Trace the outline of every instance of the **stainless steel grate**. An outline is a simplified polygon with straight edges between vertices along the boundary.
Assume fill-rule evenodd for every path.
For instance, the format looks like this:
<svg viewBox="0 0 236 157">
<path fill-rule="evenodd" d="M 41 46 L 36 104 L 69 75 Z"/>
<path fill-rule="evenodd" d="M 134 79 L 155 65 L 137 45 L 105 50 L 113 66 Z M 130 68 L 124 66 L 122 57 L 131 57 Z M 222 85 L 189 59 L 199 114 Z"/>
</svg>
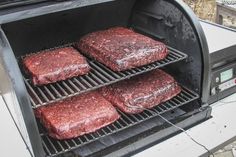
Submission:
<svg viewBox="0 0 236 157">
<path fill-rule="evenodd" d="M 88 59 L 90 65 L 92 69 L 90 73 L 84 76 L 75 77 L 67 80 L 43 86 L 35 86 L 31 83 L 30 79 L 26 78 L 24 79 L 32 104 L 33 108 L 35 108 L 69 97 L 77 95 L 81 93 L 96 89 L 100 87 L 114 83 L 131 77 L 148 71 L 162 67 L 166 65 L 180 61 L 188 57 L 187 55 L 179 51 L 169 47 L 169 55 L 165 59 L 142 67 L 136 68 L 122 72 L 115 72 L 106 67 L 102 64 L 95 61 L 91 59 Z"/>
<path fill-rule="evenodd" d="M 43 146 L 47 155 L 48 156 L 53 157 L 51 156 L 56 156 L 65 152 L 72 150 L 99 139 L 103 137 L 117 132 L 123 130 L 127 128 L 145 121 L 151 118 L 153 118 L 160 114 L 162 114 L 165 112 L 170 111 L 176 108 L 186 104 L 190 102 L 199 98 L 199 96 L 194 92 L 184 87 L 182 87 L 182 92 L 178 95 L 172 99 L 166 102 L 151 109 L 154 112 L 145 111 L 139 114 L 132 115 L 123 113 L 124 112 L 119 111 L 121 118 L 117 121 L 116 122 L 93 133 L 78 137 L 73 139 L 67 140 L 56 140 L 48 136 L 47 132 L 39 122 L 39 129 L 41 134 Z"/>
</svg>

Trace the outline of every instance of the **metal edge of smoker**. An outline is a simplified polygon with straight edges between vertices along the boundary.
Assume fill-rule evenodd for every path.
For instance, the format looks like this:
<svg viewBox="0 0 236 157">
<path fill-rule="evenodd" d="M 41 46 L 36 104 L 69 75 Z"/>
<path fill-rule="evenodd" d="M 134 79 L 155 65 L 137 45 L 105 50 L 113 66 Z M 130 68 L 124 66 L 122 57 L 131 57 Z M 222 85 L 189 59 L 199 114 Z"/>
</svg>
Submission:
<svg viewBox="0 0 236 157">
<path fill-rule="evenodd" d="M 24 82 L 20 70 L 13 52 L 5 35 L 2 29 L 0 29 L 0 63 L 3 68 L 3 71 L 1 71 L 1 81 L 5 81 L 0 87 L 1 92 L 2 90 L 2 96 L 5 102 L 13 108 L 11 112 L 15 113 L 17 118 L 18 119 L 14 119 L 18 122 L 18 127 L 25 142 L 26 142 L 27 146 L 31 153 L 38 157 L 44 156 L 44 152 L 43 148 L 41 144 L 41 140 L 34 115 Z"/>
</svg>

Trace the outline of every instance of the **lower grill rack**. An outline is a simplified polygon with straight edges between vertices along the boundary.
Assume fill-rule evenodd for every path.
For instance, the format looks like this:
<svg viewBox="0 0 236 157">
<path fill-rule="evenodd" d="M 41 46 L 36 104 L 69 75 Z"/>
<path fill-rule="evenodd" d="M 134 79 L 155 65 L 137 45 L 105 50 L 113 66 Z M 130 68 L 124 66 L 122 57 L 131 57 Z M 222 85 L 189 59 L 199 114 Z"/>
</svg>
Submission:
<svg viewBox="0 0 236 157">
<path fill-rule="evenodd" d="M 90 91 L 122 80 L 127 79 L 134 76 L 162 67 L 166 65 L 180 61 L 188 57 L 187 55 L 179 51 L 172 48 L 168 48 L 169 52 L 168 56 L 164 59 L 144 66 L 121 72 L 115 72 L 111 70 L 102 64 L 91 59 L 87 59 L 91 67 L 91 70 L 88 75 L 76 77 L 63 81 L 61 81 L 47 85 L 41 86 L 35 86 L 31 83 L 30 79 L 26 78 L 24 79 L 30 98 L 33 108 L 36 108 L 57 101 L 61 100 L 65 98 L 74 96 L 84 92 Z"/>
<path fill-rule="evenodd" d="M 39 129 L 42 140 L 42 143 L 47 156 L 50 157 L 56 156 L 80 147 L 97 140 L 105 136 L 116 133 L 120 131 L 130 127 L 138 124 L 147 120 L 155 117 L 159 115 L 172 110 L 186 104 L 199 98 L 198 94 L 184 87 L 182 87 L 182 92 L 172 99 L 155 107 L 150 110 L 153 112 L 147 111 L 145 111 L 141 113 L 132 115 L 123 113 L 122 111 L 118 110 L 119 114 L 121 115 L 120 119 L 115 122 L 112 124 L 97 131 L 93 133 L 84 135 L 77 138 L 72 139 L 68 140 L 57 140 L 52 138 L 48 136 L 47 132 L 43 126 L 39 123 Z"/>
</svg>

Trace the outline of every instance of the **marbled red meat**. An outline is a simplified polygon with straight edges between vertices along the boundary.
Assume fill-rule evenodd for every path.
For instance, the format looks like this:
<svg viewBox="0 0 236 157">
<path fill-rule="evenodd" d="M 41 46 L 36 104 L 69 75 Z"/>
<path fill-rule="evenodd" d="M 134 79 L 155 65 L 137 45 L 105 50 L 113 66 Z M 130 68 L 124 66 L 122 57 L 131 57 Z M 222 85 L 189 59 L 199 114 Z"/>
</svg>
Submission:
<svg viewBox="0 0 236 157">
<path fill-rule="evenodd" d="M 120 117 L 116 110 L 112 105 L 112 104 L 102 97 L 96 90 L 92 92 L 86 93 L 54 103 L 48 106 L 41 107 L 35 110 L 36 117 L 40 118 L 41 121 L 48 130 L 50 136 L 59 139 L 68 139 L 72 138 L 89 133 L 93 132 L 114 122 Z"/>
<path fill-rule="evenodd" d="M 133 68 L 151 63 L 157 61 L 164 59 L 168 54 L 166 46 L 162 43 L 154 40 L 146 36 L 137 33 L 130 29 L 125 28 L 121 27 L 116 27 L 110 29 L 91 33 L 82 37 L 80 41 L 76 45 L 78 49 L 82 52 L 92 57 L 105 65 L 115 71 L 121 71 Z"/>
<path fill-rule="evenodd" d="M 150 72 L 149 72 L 133 78 L 119 82 L 115 84 L 102 88 L 101 91 L 102 95 L 115 106 L 121 110 L 127 113 L 131 113 L 132 114 L 142 112 L 144 108 L 151 108 L 155 106 L 172 98 L 181 92 L 181 88 L 174 79 L 173 77 L 161 70 L 155 70 Z"/>
<path fill-rule="evenodd" d="M 31 75 L 33 84 L 36 85 L 40 85 L 47 84 L 67 79 L 73 77 L 86 74 L 88 73 L 90 69 L 88 64 L 85 58 L 75 49 L 71 47 L 66 47 L 62 48 L 57 49 L 44 51 L 40 52 L 27 56 L 23 59 L 23 64 L 25 68 L 30 75 Z"/>
</svg>

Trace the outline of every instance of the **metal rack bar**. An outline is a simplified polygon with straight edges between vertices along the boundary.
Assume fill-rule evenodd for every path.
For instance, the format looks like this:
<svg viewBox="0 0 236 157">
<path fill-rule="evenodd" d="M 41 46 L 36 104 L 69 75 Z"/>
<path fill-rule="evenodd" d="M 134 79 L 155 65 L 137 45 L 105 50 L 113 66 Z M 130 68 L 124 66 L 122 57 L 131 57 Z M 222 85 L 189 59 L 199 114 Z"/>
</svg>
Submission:
<svg viewBox="0 0 236 157">
<path fill-rule="evenodd" d="M 64 140 L 57 140 L 50 137 L 47 136 L 49 136 L 45 131 L 41 131 L 42 143 L 46 152 L 48 157 L 53 157 L 76 148 L 80 147 L 97 140 L 105 136 L 116 133 L 120 131 L 130 127 L 141 123 L 147 120 L 158 116 L 159 115 L 172 110 L 176 108 L 186 104 L 199 98 L 198 94 L 184 87 L 182 87 L 182 92 L 172 99 L 157 106 L 151 109 L 154 112 L 145 111 L 141 113 L 137 114 L 126 114 L 119 110 L 118 111 L 121 116 L 121 118 L 112 124 L 97 131 L 93 133 L 81 136 L 77 138 L 72 139 L 63 141 Z M 44 127 L 40 124 L 39 128 Z M 64 145 L 61 143 L 65 142 L 65 144 Z M 59 146 L 56 146 L 56 142 L 57 144 Z M 44 130 L 46 129 L 42 129 L 40 130 Z"/>
<path fill-rule="evenodd" d="M 169 55 L 164 59 L 160 61 L 155 62 L 148 65 L 121 72 L 115 72 L 111 70 L 102 64 L 93 60 L 88 57 L 88 61 L 91 67 L 91 71 L 88 75 L 76 77 L 63 81 L 58 82 L 47 85 L 41 86 L 34 86 L 31 82 L 29 78 L 24 79 L 28 92 L 31 97 L 32 107 L 35 108 L 42 106 L 47 105 L 54 102 L 70 97 L 92 90 L 96 89 L 103 86 L 107 85 L 129 78 L 164 66 L 187 58 L 187 55 L 181 52 L 169 49 Z"/>
</svg>

